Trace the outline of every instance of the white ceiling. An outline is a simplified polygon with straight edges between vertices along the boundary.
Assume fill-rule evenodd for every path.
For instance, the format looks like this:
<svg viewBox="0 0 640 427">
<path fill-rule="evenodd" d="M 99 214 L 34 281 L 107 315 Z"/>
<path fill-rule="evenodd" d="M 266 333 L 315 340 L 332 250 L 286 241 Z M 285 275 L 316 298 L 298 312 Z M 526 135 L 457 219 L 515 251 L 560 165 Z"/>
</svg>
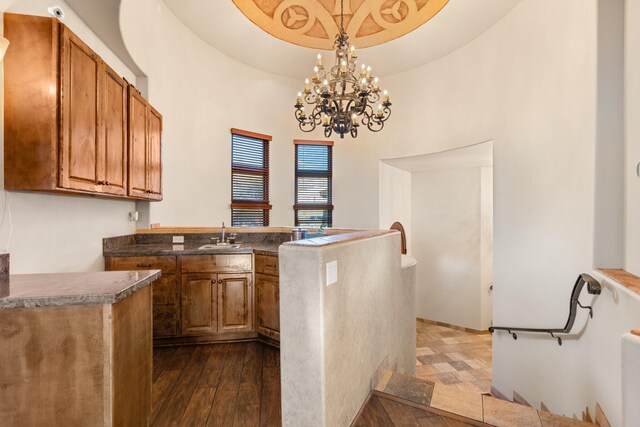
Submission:
<svg viewBox="0 0 640 427">
<path fill-rule="evenodd" d="M 465 147 L 428 154 L 383 160 L 383 162 L 400 169 L 411 172 L 420 172 L 427 171 L 470 167 L 493 166 L 493 141 L 485 142 Z"/>
<path fill-rule="evenodd" d="M 270 35 L 255 25 L 238 10 L 231 0 L 163 0 L 182 22 L 210 45 L 242 63 L 278 75 L 303 79 L 311 74 L 316 51 L 285 42 Z M 521 0 L 450 0 L 443 10 L 425 24 L 407 35 L 381 45 L 360 50 L 359 61 L 372 65 L 375 73 L 381 76 L 396 74 L 430 62 L 468 43 L 496 23 Z"/>
</svg>

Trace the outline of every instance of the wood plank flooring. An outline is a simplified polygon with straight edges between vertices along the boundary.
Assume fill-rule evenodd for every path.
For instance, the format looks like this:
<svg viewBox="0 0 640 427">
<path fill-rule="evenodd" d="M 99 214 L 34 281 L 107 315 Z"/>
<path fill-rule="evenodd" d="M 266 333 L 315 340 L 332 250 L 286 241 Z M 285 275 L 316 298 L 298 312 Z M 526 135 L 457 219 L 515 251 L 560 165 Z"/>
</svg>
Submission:
<svg viewBox="0 0 640 427">
<path fill-rule="evenodd" d="M 214 426 L 237 427 L 251 426 L 268 427 L 281 425 L 280 394 L 280 366 L 278 349 L 256 342 L 245 343 L 217 344 L 163 348 L 154 348 L 153 361 L 153 394 L 151 424 L 155 426 Z"/>
</svg>

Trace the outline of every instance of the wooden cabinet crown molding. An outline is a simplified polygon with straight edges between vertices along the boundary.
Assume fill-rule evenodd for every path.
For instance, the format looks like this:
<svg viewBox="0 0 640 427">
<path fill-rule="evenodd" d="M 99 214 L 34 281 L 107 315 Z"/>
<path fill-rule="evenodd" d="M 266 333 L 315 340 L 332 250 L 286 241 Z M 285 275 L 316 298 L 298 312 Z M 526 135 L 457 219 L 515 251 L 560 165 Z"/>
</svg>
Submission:
<svg viewBox="0 0 640 427">
<path fill-rule="evenodd" d="M 162 171 L 161 148 L 162 116 L 99 56 L 79 37 L 63 24 L 54 18 L 4 13 L 4 35 L 12 44 L 4 59 L 5 117 L 5 190 L 43 191 L 116 198 L 162 200 Z M 132 191 L 131 126 L 142 126 L 139 136 L 143 141 L 144 160 L 142 174 L 145 180 L 140 191 Z M 133 91 L 144 104 L 144 124 L 132 123 L 130 100 Z"/>
</svg>

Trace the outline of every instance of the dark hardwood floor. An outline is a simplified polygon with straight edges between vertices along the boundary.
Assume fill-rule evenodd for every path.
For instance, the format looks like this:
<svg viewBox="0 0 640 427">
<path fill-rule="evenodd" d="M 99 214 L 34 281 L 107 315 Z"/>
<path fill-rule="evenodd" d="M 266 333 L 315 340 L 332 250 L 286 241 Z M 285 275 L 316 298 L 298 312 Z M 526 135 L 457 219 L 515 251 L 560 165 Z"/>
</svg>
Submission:
<svg viewBox="0 0 640 427">
<path fill-rule="evenodd" d="M 450 417 L 444 416 L 377 395 L 373 395 L 364 408 L 360 416 L 353 425 L 357 427 L 392 427 L 396 426 L 409 427 L 413 426 L 418 427 L 435 426 L 442 427 L 464 427 L 472 425 L 454 418 L 455 414 Z"/>
<path fill-rule="evenodd" d="M 227 427 L 252 426 L 268 427 L 281 425 L 280 398 L 280 370 L 279 351 L 272 347 L 256 342 L 159 348 L 154 348 L 153 361 L 153 394 L 151 424 L 155 426 L 177 425 L 190 426 L 223 426 Z"/>
</svg>

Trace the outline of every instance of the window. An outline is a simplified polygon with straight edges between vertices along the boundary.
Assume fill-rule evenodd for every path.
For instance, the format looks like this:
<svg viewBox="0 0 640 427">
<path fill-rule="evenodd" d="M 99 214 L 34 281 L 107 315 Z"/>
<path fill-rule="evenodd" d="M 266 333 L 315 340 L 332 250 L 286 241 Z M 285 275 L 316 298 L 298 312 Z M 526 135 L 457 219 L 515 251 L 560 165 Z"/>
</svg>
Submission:
<svg viewBox="0 0 640 427">
<path fill-rule="evenodd" d="M 231 203 L 232 219 L 232 226 L 240 227 L 247 226 L 269 226 L 269 211 L 271 207 L 269 200 L 269 142 L 273 137 L 237 129 L 231 129 L 232 137 L 232 199 Z"/>
<path fill-rule="evenodd" d="M 295 202 L 294 206 L 295 216 L 295 226 L 324 227 L 331 227 L 333 207 L 332 202 L 332 151 L 333 141 L 314 141 L 294 140 L 295 148 Z"/>
</svg>

